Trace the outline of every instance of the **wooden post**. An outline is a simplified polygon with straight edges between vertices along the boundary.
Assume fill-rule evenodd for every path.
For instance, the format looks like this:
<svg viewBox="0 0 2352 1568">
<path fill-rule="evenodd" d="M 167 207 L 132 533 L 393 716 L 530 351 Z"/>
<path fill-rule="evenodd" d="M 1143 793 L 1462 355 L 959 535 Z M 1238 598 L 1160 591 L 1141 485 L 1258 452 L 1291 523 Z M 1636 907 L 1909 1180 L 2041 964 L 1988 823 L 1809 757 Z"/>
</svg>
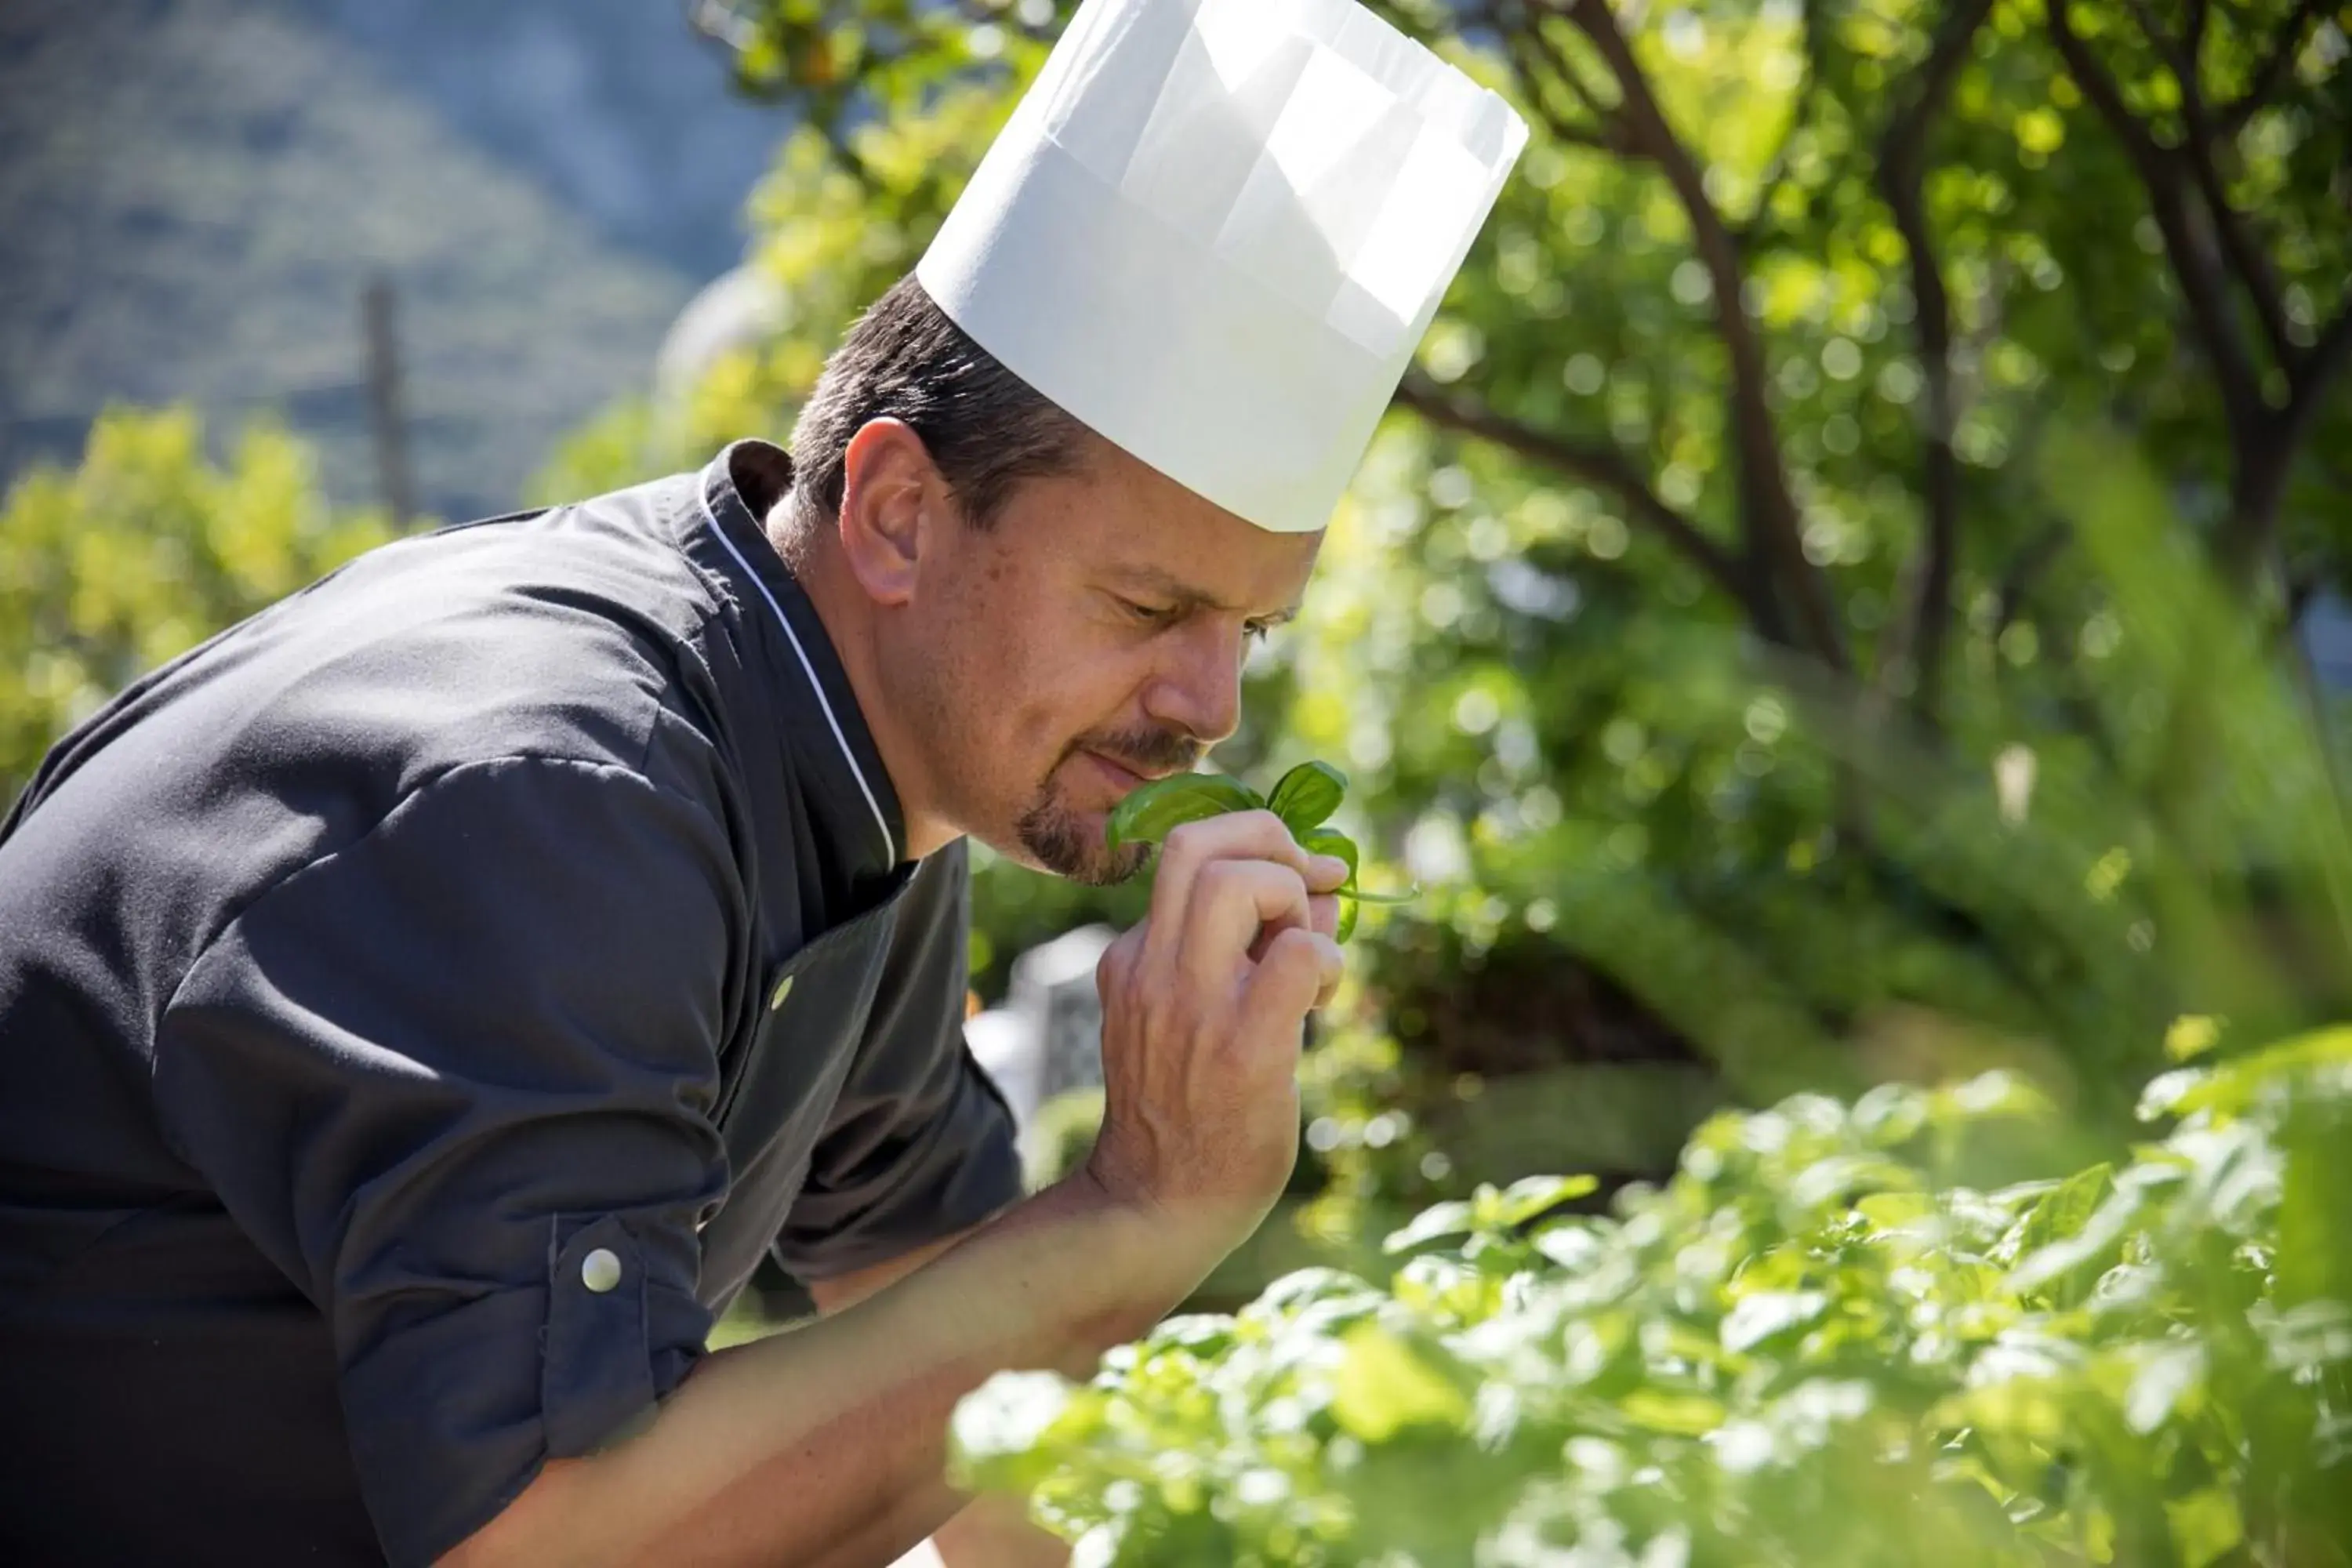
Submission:
<svg viewBox="0 0 2352 1568">
<path fill-rule="evenodd" d="M 396 530 L 406 531 L 415 512 L 395 322 L 395 289 L 390 280 L 379 275 L 369 281 L 362 294 L 362 322 L 371 427 L 381 497 Z"/>
</svg>

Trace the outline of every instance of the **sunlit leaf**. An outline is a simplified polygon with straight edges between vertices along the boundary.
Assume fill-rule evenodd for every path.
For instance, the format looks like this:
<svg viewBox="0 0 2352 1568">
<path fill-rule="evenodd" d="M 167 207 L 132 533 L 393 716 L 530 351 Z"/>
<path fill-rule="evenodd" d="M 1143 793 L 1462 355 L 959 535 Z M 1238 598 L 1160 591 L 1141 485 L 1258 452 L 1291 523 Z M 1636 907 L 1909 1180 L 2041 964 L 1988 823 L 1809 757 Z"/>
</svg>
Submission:
<svg viewBox="0 0 2352 1568">
<path fill-rule="evenodd" d="M 1720 1332 L 1723 1347 L 1736 1352 L 1744 1352 L 1817 1322 L 1827 1310 L 1831 1300 L 1824 1291 L 1765 1291 L 1741 1297 L 1723 1321 Z"/>
<path fill-rule="evenodd" d="M 1049 1472 L 1052 1462 L 1041 1447 L 1046 1435 L 1070 1409 L 1076 1390 L 1066 1381 L 1049 1372 L 1001 1373 L 959 1404 L 950 1425 L 950 1441 L 956 1465 L 966 1484 L 1024 1491 Z"/>
<path fill-rule="evenodd" d="M 1504 1225 L 1517 1226 L 1528 1222 L 1561 1205 L 1591 1194 L 1600 1189 L 1599 1178 L 1589 1174 L 1528 1176 L 1513 1183 L 1502 1194 L 1500 1219 Z"/>
<path fill-rule="evenodd" d="M 1267 797 L 1267 807 L 1298 836 L 1321 825 L 1340 804 L 1347 791 L 1347 776 L 1333 765 L 1318 760 L 1300 763 L 1283 775 Z"/>
<path fill-rule="evenodd" d="M 2205 1353 L 2193 1343 L 2164 1347 L 2147 1358 L 2132 1380 L 2125 1402 L 2126 1420 L 2134 1431 L 2146 1434 L 2166 1424 L 2202 1387 L 2207 1367 Z"/>
<path fill-rule="evenodd" d="M 2237 1499 L 2222 1488 L 2207 1488 L 2176 1500 L 2168 1500 L 2165 1506 L 2182 1568 L 2205 1568 L 2233 1552 L 2244 1539 L 2242 1517 Z"/>
<path fill-rule="evenodd" d="M 1349 1331 L 1343 1342 L 1344 1356 L 1334 1375 L 1331 1409 L 1344 1431 L 1369 1443 L 1382 1443 L 1409 1426 L 1458 1427 L 1469 1414 L 1469 1401 L 1461 1388 L 1416 1348 L 1377 1326 L 1364 1325 Z"/>
<path fill-rule="evenodd" d="M 1476 1223 L 1472 1203 L 1455 1200 L 1432 1205 L 1404 1226 L 1390 1234 L 1383 1242 L 1383 1249 L 1391 1254 L 1400 1253 L 1430 1242 L 1468 1234 Z"/>
<path fill-rule="evenodd" d="M 2320 1071 L 2352 1075 L 2352 1026 L 2322 1030 L 2260 1050 L 2210 1068 L 2206 1076 L 2174 1097 L 2170 1109 L 2182 1116 L 2198 1111 L 2242 1114 L 2265 1094 L 2283 1093 L 2293 1079 Z"/>
<path fill-rule="evenodd" d="M 1720 1427 L 1727 1415 L 1724 1406 L 1717 1400 L 1702 1394 L 1644 1386 L 1622 1396 L 1616 1407 L 1625 1419 L 1650 1431 L 1692 1436 L 1703 1436 Z"/>
</svg>

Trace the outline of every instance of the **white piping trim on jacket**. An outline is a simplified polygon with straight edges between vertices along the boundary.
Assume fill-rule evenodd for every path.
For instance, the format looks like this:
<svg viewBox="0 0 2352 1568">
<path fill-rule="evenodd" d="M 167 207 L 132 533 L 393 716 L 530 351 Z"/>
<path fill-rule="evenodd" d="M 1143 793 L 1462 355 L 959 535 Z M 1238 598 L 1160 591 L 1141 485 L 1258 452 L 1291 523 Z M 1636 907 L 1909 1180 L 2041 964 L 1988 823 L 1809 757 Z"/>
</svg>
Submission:
<svg viewBox="0 0 2352 1568">
<path fill-rule="evenodd" d="M 795 631 L 764 582 L 727 535 L 709 503 L 707 491 L 698 480 L 698 499 L 716 537 L 743 570 L 774 614 L 800 661 L 828 724 L 872 814 L 885 847 L 887 864 L 894 868 L 898 862 L 898 850 L 885 817 L 836 718 L 813 665 Z"/>
</svg>

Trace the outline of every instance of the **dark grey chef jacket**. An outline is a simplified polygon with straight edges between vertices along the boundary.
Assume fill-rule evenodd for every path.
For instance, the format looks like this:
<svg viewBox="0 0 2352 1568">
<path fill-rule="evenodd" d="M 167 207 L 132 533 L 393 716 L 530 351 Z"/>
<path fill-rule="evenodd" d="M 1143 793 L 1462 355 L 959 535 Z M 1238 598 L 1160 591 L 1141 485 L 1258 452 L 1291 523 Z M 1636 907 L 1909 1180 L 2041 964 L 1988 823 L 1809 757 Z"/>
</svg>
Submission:
<svg viewBox="0 0 2352 1568">
<path fill-rule="evenodd" d="M 705 469 L 567 508 L 467 525 L 380 549 L 142 680 L 57 747 L 0 832 L 0 1563 L 427 1562 L 492 1518 L 549 1458 L 589 1453 L 674 1389 L 765 1250 L 809 1281 L 873 1264 L 977 1221 L 1018 1194 L 1010 1117 L 962 1047 L 969 878 L 961 845 L 907 864 L 898 802 L 823 626 L 758 523 L 790 476 L 781 450 L 745 441 Z"/>
</svg>

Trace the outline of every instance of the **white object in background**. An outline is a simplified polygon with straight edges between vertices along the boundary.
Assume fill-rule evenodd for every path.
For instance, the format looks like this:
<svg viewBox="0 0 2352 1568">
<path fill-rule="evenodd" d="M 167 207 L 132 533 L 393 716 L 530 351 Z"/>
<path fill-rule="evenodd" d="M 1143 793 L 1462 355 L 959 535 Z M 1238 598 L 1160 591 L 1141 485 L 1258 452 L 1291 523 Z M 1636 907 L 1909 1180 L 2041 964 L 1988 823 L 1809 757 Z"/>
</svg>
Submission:
<svg viewBox="0 0 2352 1568">
<path fill-rule="evenodd" d="M 1324 528 L 1420 340 L 1528 137 L 1510 106 L 1352 0 L 1086 0 L 917 269 L 920 283 L 949 317 L 1006 367 L 1094 431 L 1205 499 L 1271 531 L 1311 531 Z"/>
<path fill-rule="evenodd" d="M 1012 965 L 1007 1006 L 1025 1019 L 1035 1035 L 1040 1059 L 1037 1092 L 1039 1106 L 1071 1089 L 1099 1087 L 1104 1082 L 1100 1058 L 1101 1007 L 1096 974 L 1100 959 L 1118 934 L 1108 925 L 1097 924 L 1078 928 L 1024 953 Z"/>
<path fill-rule="evenodd" d="M 1100 1005 L 1094 977 L 1096 966 L 1117 933 L 1106 925 L 1078 928 L 1022 954 L 1012 965 L 1007 1002 L 966 1020 L 963 1034 L 971 1056 L 1002 1093 L 1015 1121 L 1019 1152 L 1025 1167 L 1038 1156 L 1034 1140 L 1038 1113 L 1047 1100 L 1068 1089 L 1100 1086 Z"/>
<path fill-rule="evenodd" d="M 890 1568 L 946 1568 L 943 1560 L 930 1541 L 927 1540 L 903 1555 L 892 1564 Z"/>
<path fill-rule="evenodd" d="M 985 1010 L 964 1022 L 964 1037 L 973 1058 L 1003 1095 L 1018 1128 L 1025 1134 L 1042 1103 L 1045 1060 L 1042 1038 L 1033 1020 L 1009 1007 Z"/>
</svg>

